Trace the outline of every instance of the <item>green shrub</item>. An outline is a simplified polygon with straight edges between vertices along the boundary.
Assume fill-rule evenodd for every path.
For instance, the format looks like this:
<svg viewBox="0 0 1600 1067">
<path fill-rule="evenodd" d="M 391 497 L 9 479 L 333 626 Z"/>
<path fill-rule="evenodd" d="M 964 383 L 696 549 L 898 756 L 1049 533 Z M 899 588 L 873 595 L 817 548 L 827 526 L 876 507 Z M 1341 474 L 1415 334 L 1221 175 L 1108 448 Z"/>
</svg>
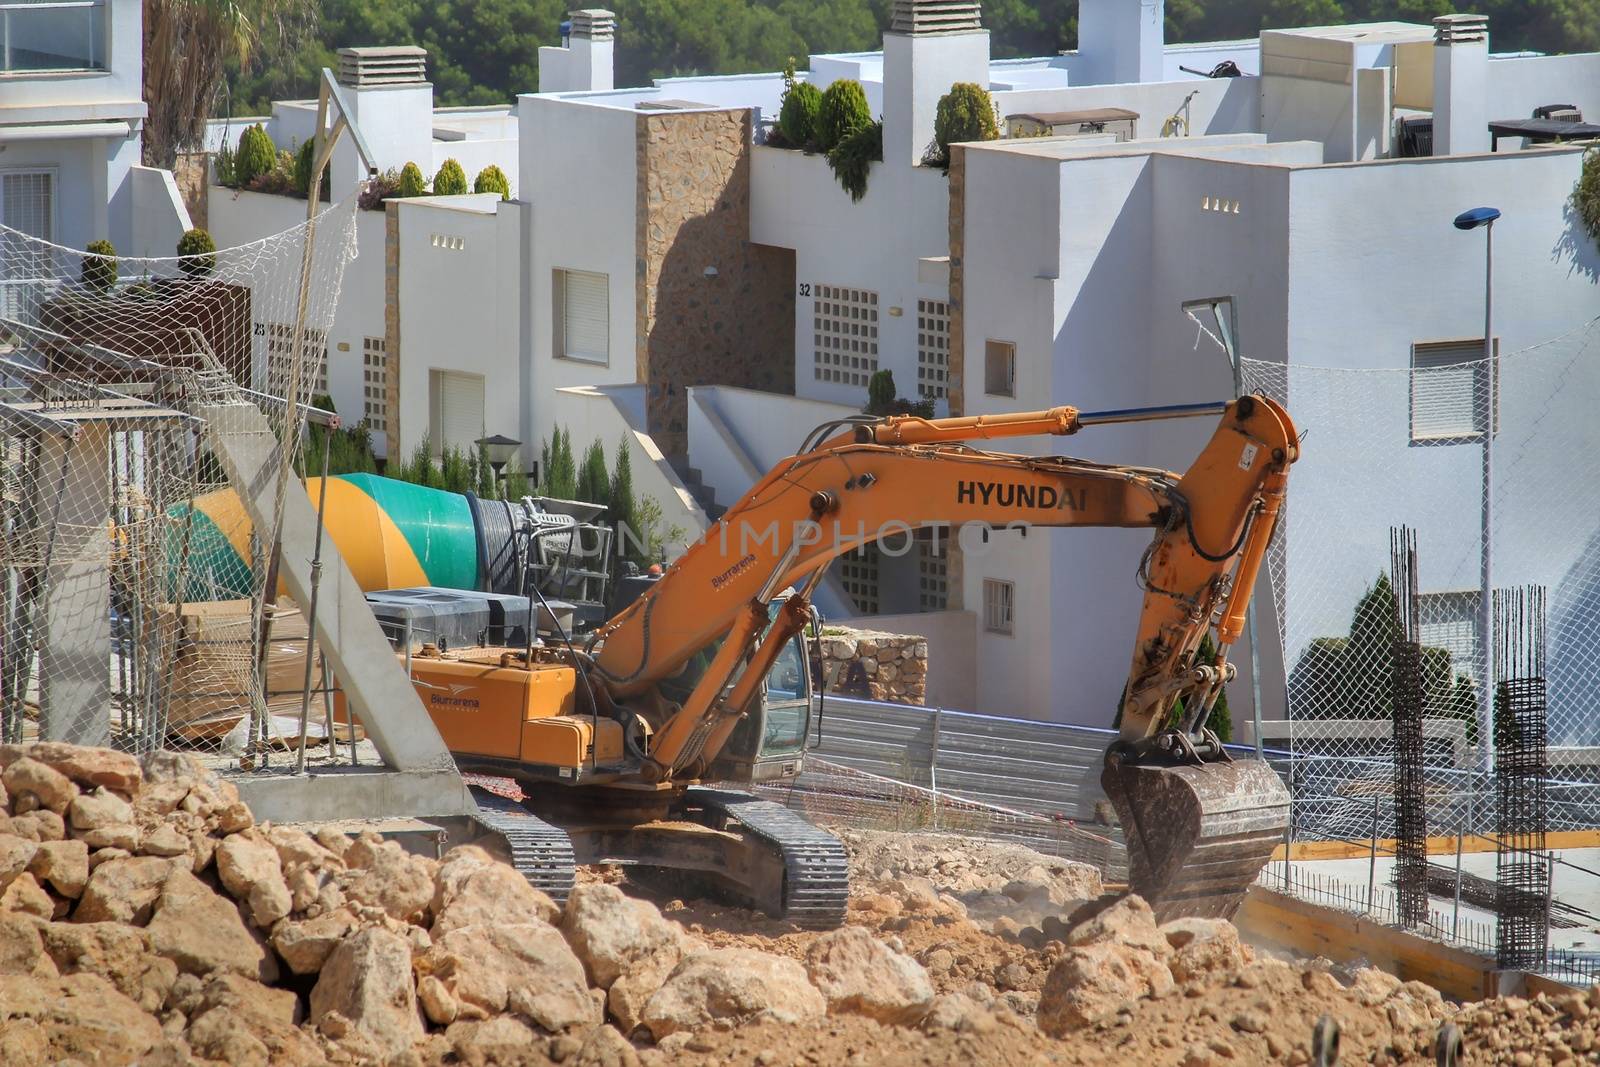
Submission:
<svg viewBox="0 0 1600 1067">
<path fill-rule="evenodd" d="M 216 260 L 216 248 L 214 240 L 206 230 L 201 228 L 192 228 L 182 235 L 176 247 L 177 256 L 183 257 L 179 262 L 179 269 L 184 275 L 195 278 L 211 274 L 215 270 Z"/>
<path fill-rule="evenodd" d="M 852 79 L 838 79 L 822 93 L 816 125 L 816 144 L 822 151 L 830 151 L 852 133 L 871 124 L 871 114 L 861 83 Z"/>
<path fill-rule="evenodd" d="M 935 119 L 935 146 L 928 161 L 946 169 L 949 163 L 949 146 L 954 143 L 993 140 L 999 136 L 993 103 L 987 90 L 973 83 L 957 83 L 938 101 Z"/>
<path fill-rule="evenodd" d="M 827 154 L 827 161 L 836 178 L 855 202 L 861 200 L 866 193 L 871 163 L 883 159 L 882 122 L 873 122 L 851 132 Z"/>
<path fill-rule="evenodd" d="M 390 168 L 367 182 L 358 196 L 358 207 L 362 210 L 384 210 L 384 199 L 400 196 L 400 176 L 397 170 Z"/>
<path fill-rule="evenodd" d="M 1600 245 L 1600 148 L 1591 148 L 1585 153 L 1579 178 L 1575 184 L 1571 200 L 1571 206 L 1583 228 L 1596 243 Z"/>
<path fill-rule="evenodd" d="M 249 186 L 256 178 L 273 170 L 278 159 L 276 147 L 261 124 L 254 124 L 243 132 L 233 166 L 234 179 L 238 187 Z"/>
<path fill-rule="evenodd" d="M 427 195 L 426 182 L 417 164 L 413 162 L 406 162 L 399 175 L 398 196 L 402 198 L 414 198 Z"/>
<path fill-rule="evenodd" d="M 886 415 L 892 413 L 897 391 L 891 370 L 883 369 L 875 372 L 868 381 L 868 400 L 865 413 L 871 415 Z"/>
<path fill-rule="evenodd" d="M 443 163 L 433 180 L 433 194 L 439 196 L 466 194 L 468 190 L 467 179 L 464 171 L 459 162 L 452 158 Z"/>
<path fill-rule="evenodd" d="M 781 137 L 787 146 L 806 150 L 816 142 L 818 135 L 817 128 L 823 94 L 813 83 L 796 80 L 792 57 L 784 71 L 785 89 L 781 99 L 778 128 Z"/>
<path fill-rule="evenodd" d="M 308 197 L 314 161 L 315 142 L 313 138 L 301 145 L 294 158 L 292 171 L 293 187 L 296 194 L 302 197 Z M 325 167 L 322 177 L 320 193 L 321 199 L 327 199 L 330 195 L 330 175 Z"/>
<path fill-rule="evenodd" d="M 503 171 L 497 165 L 491 164 L 481 170 L 474 180 L 473 191 L 478 194 L 491 193 L 498 193 L 502 201 L 507 201 L 511 200 L 509 182 Z"/>
<path fill-rule="evenodd" d="M 599 441 L 595 439 L 586 449 L 578 473 L 576 492 L 576 499 L 609 506 L 611 478 L 606 464 L 603 447 Z"/>
<path fill-rule="evenodd" d="M 238 186 L 236 175 L 236 152 L 232 146 L 224 144 L 213 154 L 213 164 L 216 183 L 221 186 L 233 188 Z"/>
<path fill-rule="evenodd" d="M 89 288 L 101 293 L 107 292 L 115 285 L 118 275 L 118 265 L 115 246 L 108 240 L 95 240 L 88 245 L 82 258 L 81 275 L 82 283 Z"/>
<path fill-rule="evenodd" d="M 558 425 L 553 431 L 551 439 L 542 450 L 538 494 L 557 499 L 572 499 L 576 498 L 577 478 L 577 467 L 571 446 L 570 433 Z"/>
<path fill-rule="evenodd" d="M 609 488 L 607 518 L 615 532 L 616 555 L 644 566 L 648 561 L 649 548 L 647 537 L 639 528 L 638 505 L 634 495 L 630 453 L 626 436 L 618 442 L 615 465 Z"/>
</svg>

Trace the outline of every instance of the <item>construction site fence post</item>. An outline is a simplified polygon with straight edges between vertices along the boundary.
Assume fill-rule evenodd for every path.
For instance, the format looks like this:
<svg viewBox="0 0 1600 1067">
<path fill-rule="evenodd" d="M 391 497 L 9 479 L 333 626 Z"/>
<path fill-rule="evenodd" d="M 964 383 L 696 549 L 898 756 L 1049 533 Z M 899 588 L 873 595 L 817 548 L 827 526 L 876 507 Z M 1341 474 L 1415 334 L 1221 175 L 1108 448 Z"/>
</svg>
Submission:
<svg viewBox="0 0 1600 1067">
<path fill-rule="evenodd" d="M 1373 807 L 1371 845 L 1369 864 L 1369 881 L 1367 893 L 1367 912 L 1371 912 L 1373 908 L 1375 883 L 1375 873 L 1378 845 L 1379 829 L 1379 815 L 1380 801 L 1378 796 L 1373 797 Z"/>
<path fill-rule="evenodd" d="M 939 812 L 937 772 L 942 709 L 936 705 L 933 709 L 928 771 L 929 777 L 929 788 L 932 795 L 932 825 L 935 830 L 939 828 Z"/>
<path fill-rule="evenodd" d="M 1462 881 L 1462 867 L 1463 845 L 1466 829 L 1458 824 L 1456 848 L 1454 893 L 1452 917 L 1452 940 L 1458 940 L 1459 934 Z"/>
</svg>

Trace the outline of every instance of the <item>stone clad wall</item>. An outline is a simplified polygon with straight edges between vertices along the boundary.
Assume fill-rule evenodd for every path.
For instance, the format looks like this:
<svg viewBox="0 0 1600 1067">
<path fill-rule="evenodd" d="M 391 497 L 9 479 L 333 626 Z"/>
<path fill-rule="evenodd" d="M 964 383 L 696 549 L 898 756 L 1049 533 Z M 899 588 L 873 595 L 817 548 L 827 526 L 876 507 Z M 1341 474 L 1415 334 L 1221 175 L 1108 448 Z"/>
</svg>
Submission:
<svg viewBox="0 0 1600 1067">
<path fill-rule="evenodd" d="M 813 672 L 826 681 L 828 692 L 845 696 L 857 696 L 898 703 L 921 705 L 925 702 L 928 658 L 928 643 L 924 637 L 829 626 L 819 640 L 812 641 Z"/>
<path fill-rule="evenodd" d="M 793 252 L 750 242 L 751 111 L 640 112 L 636 141 L 638 185 L 637 358 L 638 380 L 648 384 L 648 428 L 668 455 L 686 453 L 686 386 L 721 384 L 787 394 L 793 391 L 795 284 Z"/>
</svg>

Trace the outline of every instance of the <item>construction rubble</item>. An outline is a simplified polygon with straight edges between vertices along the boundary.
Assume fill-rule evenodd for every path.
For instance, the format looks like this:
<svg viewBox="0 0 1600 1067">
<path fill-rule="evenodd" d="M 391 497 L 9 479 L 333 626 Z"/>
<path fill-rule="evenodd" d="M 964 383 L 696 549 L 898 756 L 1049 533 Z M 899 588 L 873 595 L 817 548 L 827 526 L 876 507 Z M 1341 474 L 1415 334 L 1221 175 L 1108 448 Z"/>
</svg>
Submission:
<svg viewBox="0 0 1600 1067">
<path fill-rule="evenodd" d="M 133 757 L 107 750 L 41 743 L 0 749 L 0 1063 L 33 1064 L 568 1064 L 578 1067 L 910 1063 L 1207 1065 L 1311 1062 L 1313 1026 L 1325 1014 L 1342 1024 L 1342 1063 L 1430 1064 L 1440 1023 L 1452 1018 L 1466 1038 L 1465 1063 L 1557 1064 L 1592 1059 L 1600 997 L 1448 1005 L 1433 988 L 1370 969 L 1343 971 L 1323 961 L 1289 961 L 1242 943 L 1229 922 L 1189 919 L 1158 925 L 1142 899 L 1104 894 L 1096 871 L 1022 849 L 949 835 L 846 832 L 856 886 L 847 926 L 822 934 L 714 903 L 629 896 L 616 871 L 588 870 L 562 909 L 485 850 L 463 845 L 430 860 L 377 837 L 256 824 L 232 787 L 186 756 Z"/>
</svg>

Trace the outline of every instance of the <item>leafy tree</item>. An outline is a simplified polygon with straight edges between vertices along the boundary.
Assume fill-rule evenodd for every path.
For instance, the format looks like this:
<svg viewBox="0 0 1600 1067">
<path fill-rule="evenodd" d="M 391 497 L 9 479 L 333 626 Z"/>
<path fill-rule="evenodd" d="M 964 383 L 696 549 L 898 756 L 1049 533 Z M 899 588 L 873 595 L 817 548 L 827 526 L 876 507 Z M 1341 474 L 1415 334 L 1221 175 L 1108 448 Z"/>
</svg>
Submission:
<svg viewBox="0 0 1600 1067">
<path fill-rule="evenodd" d="M 788 146 L 795 148 L 809 148 L 817 139 L 817 124 L 822 101 L 822 93 L 812 82 L 796 80 L 793 57 L 785 69 L 785 88 L 781 101 L 778 125 L 781 136 Z"/>
<path fill-rule="evenodd" d="M 398 197 L 403 198 L 415 198 L 427 195 L 426 181 L 419 167 L 413 162 L 407 162 L 401 170 L 399 178 Z"/>
<path fill-rule="evenodd" d="M 852 133 L 871 124 L 871 114 L 861 83 L 852 79 L 837 79 L 823 92 L 817 120 L 817 145 L 824 151 L 831 151 Z"/>
<path fill-rule="evenodd" d="M 108 240 L 97 240 L 89 243 L 82 258 L 81 269 L 81 281 L 87 287 L 97 292 L 104 293 L 109 292 L 116 283 L 118 276 L 118 265 L 115 246 Z"/>
<path fill-rule="evenodd" d="M 557 425 L 552 434 L 547 459 L 542 463 L 540 494 L 557 499 L 575 499 L 577 487 L 577 468 L 571 446 L 569 432 Z"/>
<path fill-rule="evenodd" d="M 609 505 L 610 489 L 610 479 L 601 442 L 597 440 L 590 443 L 584 454 L 583 459 L 578 471 L 576 490 L 576 499 L 598 504 Z"/>
<path fill-rule="evenodd" d="M 176 254 L 182 258 L 179 262 L 179 269 L 186 277 L 197 278 L 210 274 L 215 270 L 216 260 L 216 245 L 210 234 L 204 228 L 193 228 L 186 231 L 180 238 L 176 246 Z"/>
<path fill-rule="evenodd" d="M 315 32 L 317 8 L 313 0 L 143 0 L 144 65 L 143 94 L 148 111 L 142 130 L 143 163 L 169 169 L 180 151 L 199 149 L 203 145 L 207 123 L 229 64 L 247 67 L 260 57 L 262 41 L 273 41 L 292 49 Z"/>
<path fill-rule="evenodd" d="M 973 83 L 956 83 L 937 103 L 935 121 L 935 147 L 928 161 L 945 168 L 949 165 L 949 146 L 954 143 L 997 139 L 999 134 L 993 101 L 986 89 Z"/>
<path fill-rule="evenodd" d="M 440 460 L 439 483 L 436 487 L 452 492 L 464 494 L 473 490 L 477 483 L 477 475 L 472 458 L 467 451 L 458 446 L 452 445 L 442 450 Z"/>
<path fill-rule="evenodd" d="M 1600 149 L 1592 148 L 1585 153 L 1581 170 L 1571 197 L 1571 206 L 1584 230 L 1596 243 L 1600 245 Z"/>
<path fill-rule="evenodd" d="M 502 201 L 510 201 L 510 188 L 508 179 L 502 170 L 497 165 L 491 164 L 481 170 L 474 180 L 473 191 L 478 194 L 491 193 L 498 193 Z"/>
<path fill-rule="evenodd" d="M 292 170 L 293 186 L 297 196 L 308 198 L 314 162 L 315 139 L 309 139 L 299 147 L 296 153 Z M 329 170 L 325 167 L 320 185 L 320 199 L 329 199 L 331 187 Z"/>
<path fill-rule="evenodd" d="M 896 388 L 892 372 L 886 368 L 875 372 L 868 381 L 868 400 L 865 413 L 871 415 L 890 415 L 896 395 Z"/>
<path fill-rule="evenodd" d="M 401 480 L 433 488 L 444 488 L 440 468 L 435 462 L 430 437 L 426 433 L 414 448 L 410 458 L 399 466 L 398 470 L 393 471 L 393 476 Z"/>
<path fill-rule="evenodd" d="M 246 128 L 241 137 L 239 147 L 233 163 L 234 180 L 239 187 L 247 187 L 260 175 L 270 173 L 277 164 L 277 150 L 263 126 L 259 123 Z"/>
<path fill-rule="evenodd" d="M 330 476 L 351 473 L 376 473 L 376 462 L 371 448 L 370 429 L 364 419 L 351 428 L 342 427 L 329 434 L 321 427 L 308 424 L 298 469 L 302 477 L 319 477 L 323 470 L 324 451 L 327 453 L 327 468 Z M 337 410 L 331 398 L 325 394 L 312 397 L 311 406 L 326 410 Z"/>
<path fill-rule="evenodd" d="M 468 190 L 467 178 L 461 164 L 451 157 L 443 162 L 433 181 L 433 195 L 441 196 L 465 194 Z"/>
<path fill-rule="evenodd" d="M 475 494 L 484 499 L 495 499 L 499 497 L 499 489 L 494 471 L 488 459 L 487 453 L 483 446 L 476 446 L 474 453 L 476 480 Z"/>
</svg>

